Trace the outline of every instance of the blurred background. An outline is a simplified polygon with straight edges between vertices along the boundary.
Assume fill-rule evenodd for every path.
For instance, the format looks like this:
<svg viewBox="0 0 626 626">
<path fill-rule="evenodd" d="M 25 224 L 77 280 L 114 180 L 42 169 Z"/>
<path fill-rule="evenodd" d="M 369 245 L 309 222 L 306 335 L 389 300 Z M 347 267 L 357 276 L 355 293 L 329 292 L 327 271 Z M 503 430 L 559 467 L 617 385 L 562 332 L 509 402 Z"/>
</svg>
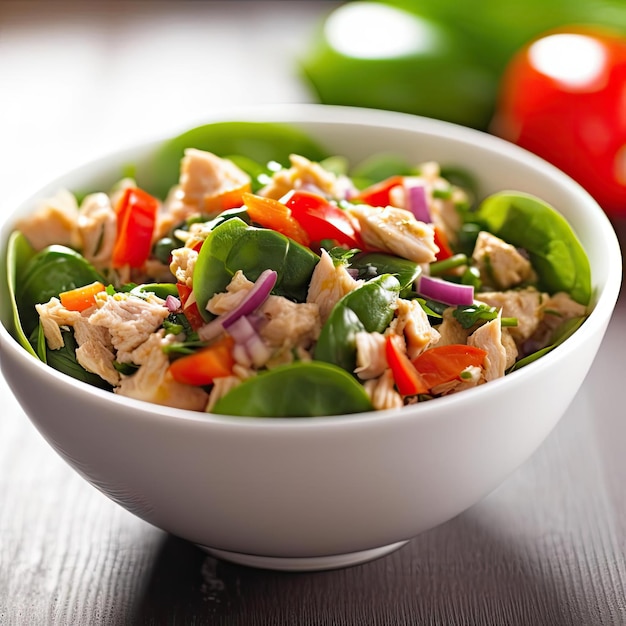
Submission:
<svg viewBox="0 0 626 626">
<path fill-rule="evenodd" d="M 390 109 L 434 117 L 495 133 L 523 145 L 565 169 L 598 196 L 611 215 L 626 214 L 626 26 L 626 4 L 621 0 L 527 0 L 523 2 L 434 0 L 333 2 L 321 1 L 99 0 L 0 0 L 0 164 L 6 193 L 21 195 L 68 168 L 145 137 L 178 131 L 203 120 L 214 109 L 278 102 L 320 102 Z M 529 45 L 555 28 L 571 33 L 586 29 L 585 37 L 553 39 L 529 52 Z"/>
</svg>

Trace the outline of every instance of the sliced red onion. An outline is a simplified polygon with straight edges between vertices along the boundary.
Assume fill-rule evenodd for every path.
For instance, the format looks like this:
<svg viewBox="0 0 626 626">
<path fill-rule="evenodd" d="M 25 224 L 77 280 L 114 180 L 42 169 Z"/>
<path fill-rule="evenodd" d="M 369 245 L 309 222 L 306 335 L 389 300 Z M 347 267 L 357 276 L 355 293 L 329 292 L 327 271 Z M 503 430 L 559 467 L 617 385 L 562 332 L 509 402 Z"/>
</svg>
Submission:
<svg viewBox="0 0 626 626">
<path fill-rule="evenodd" d="M 262 305 L 270 294 L 277 280 L 277 272 L 269 269 L 262 272 L 251 289 L 239 305 L 233 309 L 219 316 L 210 322 L 201 327 L 198 331 L 199 338 L 204 341 L 208 341 L 218 336 L 234 322 L 241 317 L 248 315 L 255 311 L 258 307 Z"/>
<path fill-rule="evenodd" d="M 170 295 L 166 296 L 165 305 L 169 312 L 175 312 L 181 308 L 181 301 L 174 296 Z"/>
<path fill-rule="evenodd" d="M 247 356 L 255 367 L 260 367 L 265 364 L 271 355 L 271 351 L 257 332 L 246 316 L 241 316 L 230 324 L 228 328 L 228 332 L 235 341 L 236 345 L 244 348 Z"/>
<path fill-rule="evenodd" d="M 269 269 L 262 272 L 247 295 L 240 304 L 221 318 L 222 326 L 226 329 L 235 321 L 241 317 L 248 315 L 262 305 L 270 294 L 277 280 L 277 272 Z"/>
<path fill-rule="evenodd" d="M 426 191 L 425 187 L 421 184 L 412 184 L 410 183 L 405 186 L 406 202 L 406 208 L 413 213 L 417 220 L 426 223 L 432 223 L 432 217 L 429 209 Z"/>
<path fill-rule="evenodd" d="M 437 278 L 423 275 L 418 278 L 416 288 L 418 293 L 427 298 L 453 306 L 460 305 L 472 305 L 474 298 L 474 287 L 470 285 L 457 284 Z"/>
</svg>

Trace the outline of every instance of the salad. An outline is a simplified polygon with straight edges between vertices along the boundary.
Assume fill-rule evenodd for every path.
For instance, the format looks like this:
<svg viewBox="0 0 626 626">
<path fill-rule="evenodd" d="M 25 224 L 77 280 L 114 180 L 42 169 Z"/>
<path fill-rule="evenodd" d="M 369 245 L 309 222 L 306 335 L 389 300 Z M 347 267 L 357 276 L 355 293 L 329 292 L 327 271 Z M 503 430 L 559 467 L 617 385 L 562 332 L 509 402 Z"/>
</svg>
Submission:
<svg viewBox="0 0 626 626">
<path fill-rule="evenodd" d="M 353 166 L 340 157 L 324 154 L 312 141 L 287 128 L 255 128 L 217 124 L 203 127 L 201 135 L 184 135 L 169 145 L 167 176 L 160 161 L 141 184 L 139 171 L 128 171 L 113 188 L 84 192 L 62 189 L 16 225 L 8 246 L 8 280 L 14 315 L 14 335 L 33 355 L 62 372 L 117 394 L 166 406 L 233 416 L 305 417 L 399 408 L 467 390 L 504 376 L 545 354 L 572 334 L 586 319 L 591 295 L 590 269 L 584 250 L 562 215 L 540 199 L 521 192 L 501 191 L 477 202 L 470 175 L 436 162 L 408 163 L 384 153 Z M 243 152 L 262 133 L 269 151 Z M 284 149 L 279 160 L 270 151 L 282 140 Z M 223 134 L 229 147 L 209 148 Z"/>
</svg>

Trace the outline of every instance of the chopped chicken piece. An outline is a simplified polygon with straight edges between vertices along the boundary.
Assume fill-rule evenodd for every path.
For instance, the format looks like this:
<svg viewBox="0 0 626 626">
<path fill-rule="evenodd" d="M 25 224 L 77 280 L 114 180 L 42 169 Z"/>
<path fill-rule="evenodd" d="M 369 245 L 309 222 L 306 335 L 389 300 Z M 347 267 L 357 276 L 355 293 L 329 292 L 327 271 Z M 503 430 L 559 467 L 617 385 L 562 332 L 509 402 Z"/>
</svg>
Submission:
<svg viewBox="0 0 626 626">
<path fill-rule="evenodd" d="M 515 363 L 517 358 L 519 354 L 519 350 L 515 341 L 510 332 L 510 327 L 505 327 L 501 329 L 502 335 L 501 340 L 506 353 L 506 362 L 505 366 L 507 369 Z"/>
<path fill-rule="evenodd" d="M 454 307 L 450 307 L 444 310 L 442 323 L 436 326 L 436 328 L 440 335 L 439 340 L 436 345 L 441 346 L 460 344 L 467 344 L 467 338 L 470 333 L 470 329 L 465 329 L 453 315 Z"/>
<path fill-rule="evenodd" d="M 321 329 L 321 323 L 318 304 L 312 303 L 295 303 L 281 296 L 270 295 L 257 311 L 261 318 L 258 331 L 261 337 L 273 350 L 288 351 L 298 347 L 308 348 L 316 340 Z M 214 295 L 207 304 L 207 310 L 217 316 L 233 309 L 243 301 L 254 284 L 246 278 L 242 271 L 237 271 L 233 277 L 225 292 Z"/>
<path fill-rule="evenodd" d="M 185 247 L 198 250 L 201 245 L 212 231 L 213 229 L 213 224 L 211 220 L 208 221 L 194 222 L 190 224 L 187 230 L 181 228 L 174 231 L 174 236 L 183 242 L 184 242 Z"/>
<path fill-rule="evenodd" d="M 437 343 L 440 338 L 439 332 L 434 328 L 430 326 L 427 315 L 417 300 L 406 300 L 398 297 L 395 316 L 390 325 L 390 330 L 400 335 L 404 335 L 407 347 L 407 353 L 410 359 L 414 359 L 425 350 Z"/>
<path fill-rule="evenodd" d="M 566 292 L 560 292 L 550 296 L 543 297 L 542 306 L 542 310 L 543 316 L 537 328 L 530 338 L 524 342 L 522 352 L 528 354 L 552 343 L 553 334 L 558 327 L 572 318 L 583 317 L 587 314 L 587 307 L 575 301 Z"/>
<path fill-rule="evenodd" d="M 76 311 L 70 311 L 63 306 L 58 298 L 52 297 L 48 303 L 35 305 L 36 310 L 39 315 L 42 325 L 48 348 L 52 350 L 60 349 L 64 346 L 64 342 L 61 331 L 61 326 L 73 326 L 77 319 L 81 317 L 80 313 Z"/>
<path fill-rule="evenodd" d="M 150 335 L 147 340 L 130 353 L 128 361 L 139 365 L 138 371 L 129 376 L 122 376 L 120 385 L 113 390 L 120 395 L 161 405 L 197 411 L 204 411 L 208 401 L 208 395 L 202 388 L 180 383 L 174 380 L 169 373 L 169 361 L 162 347 L 170 340 L 163 336 L 163 330 Z"/>
<path fill-rule="evenodd" d="M 233 162 L 227 159 L 223 159 L 212 153 L 192 148 L 187 148 L 181 162 L 181 169 L 179 184 L 166 204 L 167 208 L 165 214 L 161 216 L 158 228 L 159 234 L 163 234 L 192 215 L 203 214 L 213 215 L 218 213 L 225 208 L 222 199 L 230 193 L 250 190 L 250 177 Z"/>
<path fill-rule="evenodd" d="M 82 244 L 82 253 L 84 257 L 98 268 L 104 268 L 109 267 L 117 234 L 117 217 L 108 195 L 104 193 L 95 193 L 86 196 L 81 205 L 78 214 L 77 225 Z"/>
<path fill-rule="evenodd" d="M 348 208 L 347 212 L 358 221 L 364 242 L 371 247 L 377 249 L 409 259 L 417 263 L 429 263 L 436 260 L 436 254 L 439 249 L 434 240 L 434 230 L 432 226 L 419 221 L 407 210 L 389 206 L 383 209 L 370 207 L 366 205 L 355 205 Z"/>
<path fill-rule="evenodd" d="M 543 300 L 543 314 L 542 325 L 552 331 L 566 320 L 587 315 L 587 307 L 573 300 L 570 295 L 564 292 L 559 292 Z"/>
<path fill-rule="evenodd" d="M 322 167 L 319 163 L 313 162 L 301 155 L 291 154 L 290 159 L 291 167 L 287 169 L 281 169 L 274 174 L 271 182 L 259 191 L 259 195 L 276 199 L 280 199 L 290 190 L 303 188 L 307 190 L 312 190 L 332 198 L 342 199 L 357 192 L 349 179 L 344 176 L 338 176 Z"/>
<path fill-rule="evenodd" d="M 116 358 L 121 363 L 132 362 L 131 352 L 147 340 L 162 324 L 169 313 L 162 300 L 153 295 L 145 299 L 126 293 L 118 293 L 112 296 L 107 295 L 105 291 L 95 296 L 98 308 L 89 318 L 90 323 L 106 327 L 110 330 L 112 343 L 117 353 Z"/>
<path fill-rule="evenodd" d="M 188 287 L 192 288 L 193 273 L 198 256 L 198 252 L 191 248 L 185 247 L 173 250 L 169 271 L 175 276 L 178 283 L 184 284 Z"/>
<path fill-rule="evenodd" d="M 272 348 L 282 351 L 289 351 L 299 346 L 309 348 L 318 337 L 321 329 L 321 324 L 318 305 L 314 303 L 295 303 L 283 297 L 271 295 L 258 310 L 266 320 L 260 324 L 259 333 L 262 339 Z"/>
<path fill-rule="evenodd" d="M 209 399 L 205 409 L 206 412 L 212 412 L 215 405 L 219 399 L 220 399 L 230 391 L 239 385 L 242 381 L 239 377 L 232 375 L 230 376 L 215 378 L 213 386 L 209 394 Z"/>
<path fill-rule="evenodd" d="M 390 369 L 387 369 L 379 378 L 367 380 L 364 384 L 365 390 L 371 400 L 373 405 L 376 410 L 381 410 L 397 408 L 404 406 L 403 398 L 396 390 L 393 375 Z"/>
<path fill-rule="evenodd" d="M 482 230 L 478 235 L 472 256 L 474 262 L 479 271 L 484 284 L 488 285 L 492 284 L 499 289 L 507 289 L 533 278 L 533 270 L 530 263 L 515 247 L 492 234 Z"/>
<path fill-rule="evenodd" d="M 364 281 L 356 280 L 349 274 L 344 264 L 335 265 L 327 251 L 322 249 L 320 259 L 313 272 L 310 283 L 307 296 L 307 302 L 318 304 L 321 320 L 323 324 L 328 318 L 334 306 L 343 296 L 357 288 Z"/>
<path fill-rule="evenodd" d="M 246 297 L 248 293 L 252 288 L 254 283 L 246 278 L 244 274 L 241 270 L 237 270 L 226 289 L 226 292 L 215 294 L 208 302 L 206 306 L 207 311 L 215 315 L 219 315 L 229 312 L 238 306 Z"/>
<path fill-rule="evenodd" d="M 26 218 L 17 222 L 15 228 L 22 232 L 36 251 L 41 250 L 49 245 L 54 244 L 73 246 L 77 245 L 76 236 L 76 224 L 78 213 L 78 206 L 74 195 L 66 189 L 61 189 L 52 197 L 41 202 L 35 211 Z"/>
<path fill-rule="evenodd" d="M 545 295 L 533 288 L 529 287 L 521 290 L 512 290 L 501 292 L 484 292 L 476 295 L 477 300 L 500 310 L 503 317 L 516 317 L 518 322 L 516 327 L 508 327 L 511 335 L 519 345 L 535 333 L 542 319 Z"/>
<path fill-rule="evenodd" d="M 92 325 L 87 318 L 82 316 L 74 322 L 75 339 L 79 347 L 76 350 L 76 357 L 79 364 L 88 371 L 97 375 L 115 387 L 119 382 L 121 376 L 114 366 L 115 357 L 109 331 L 104 327 Z"/>
<path fill-rule="evenodd" d="M 450 242 L 456 241 L 458 232 L 461 226 L 462 218 L 455 204 L 468 200 L 465 192 L 459 188 L 451 187 L 449 182 L 441 177 L 439 164 L 435 162 L 425 162 L 418 167 L 420 174 L 416 176 L 406 177 L 406 184 L 395 187 L 390 191 L 391 205 L 401 208 L 407 208 L 405 186 L 409 185 L 422 186 L 425 190 L 429 211 L 434 225 L 443 231 Z M 445 197 L 435 195 L 437 191 L 447 192 Z"/>
<path fill-rule="evenodd" d="M 375 332 L 369 333 L 364 331 L 356 332 L 356 357 L 357 366 L 354 372 L 361 380 L 365 380 L 377 378 L 382 375 L 388 366 L 385 351 L 385 346 L 386 340 L 383 334 Z"/>
<path fill-rule="evenodd" d="M 468 337 L 468 345 L 480 348 L 486 351 L 484 366 L 484 377 L 486 382 L 504 376 L 506 370 L 507 360 L 507 352 L 502 342 L 501 321 L 497 318 L 483 324 Z"/>
</svg>

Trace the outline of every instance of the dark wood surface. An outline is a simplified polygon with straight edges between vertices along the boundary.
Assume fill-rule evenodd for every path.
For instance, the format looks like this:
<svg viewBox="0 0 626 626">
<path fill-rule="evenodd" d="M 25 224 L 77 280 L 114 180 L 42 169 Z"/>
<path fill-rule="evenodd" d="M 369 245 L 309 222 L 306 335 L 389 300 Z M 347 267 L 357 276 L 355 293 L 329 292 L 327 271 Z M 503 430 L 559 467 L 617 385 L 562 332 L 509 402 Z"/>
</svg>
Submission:
<svg viewBox="0 0 626 626">
<path fill-rule="evenodd" d="M 16 404 L 4 382 L 0 382 L 0 626 L 120 624 L 344 625 L 583 625 L 626 625 L 626 414 L 624 398 L 626 330 L 626 298 L 622 296 L 595 365 L 566 415 L 534 456 L 489 497 L 451 521 L 418 537 L 395 553 L 373 562 L 337 571 L 299 574 L 277 573 L 236 566 L 207 556 L 202 551 L 137 519 L 88 485 L 49 448 Z M 129 3 L 125 13 L 101 11 L 97 29 L 69 5 L 54 18 L 49 3 L 13 3 L 0 4 L 0 86 L 14 90 L 27 78 L 45 80 L 46 60 L 26 53 L 50 20 L 64 33 L 59 18 L 68 24 L 68 6 L 81 28 L 66 35 L 79 38 L 88 51 L 101 50 L 92 60 L 76 59 L 95 68 L 108 48 L 99 49 L 103 28 L 110 39 L 116 28 L 140 31 L 152 9 L 170 26 L 168 11 L 191 24 L 205 10 L 226 29 L 234 29 L 241 14 L 226 3 Z M 90 113 L 68 125 L 71 111 L 49 109 L 46 122 L 35 129 L 45 140 L 30 161 L 38 167 L 29 173 L 17 159 L 28 152 L 14 129 L 33 132 L 28 116 L 43 106 L 30 100 L 6 105 L 28 117 L 0 120 L 2 171 L 12 173 L 4 181 L 18 194 L 17 182 L 45 177 L 91 151 L 95 154 L 119 141 L 122 128 L 127 139 L 137 122 L 123 118 L 119 98 L 113 97 L 96 108 L 101 116 L 108 109 L 119 123 L 118 134 L 96 126 Z M 271 23 L 294 28 L 284 44 L 292 45 L 297 32 L 323 11 L 322 3 L 268 3 L 288 7 L 278 21 L 259 9 L 268 2 L 253 4 L 266 39 L 272 37 Z M 260 100 L 301 100 L 305 97 L 284 68 L 259 93 Z M 78 91 L 82 73 L 66 72 L 72 80 L 63 88 Z M 626 250 L 626 220 L 615 224 Z M 201 113 L 188 105 L 184 112 L 189 119 Z M 37 21 L 31 14 L 35 4 L 44 17 Z M 109 75 L 108 94 L 117 83 Z M 246 89 L 230 94 L 236 100 Z M 83 81 L 82 88 L 98 88 Z M 89 124 L 88 138 L 82 131 Z"/>
</svg>

